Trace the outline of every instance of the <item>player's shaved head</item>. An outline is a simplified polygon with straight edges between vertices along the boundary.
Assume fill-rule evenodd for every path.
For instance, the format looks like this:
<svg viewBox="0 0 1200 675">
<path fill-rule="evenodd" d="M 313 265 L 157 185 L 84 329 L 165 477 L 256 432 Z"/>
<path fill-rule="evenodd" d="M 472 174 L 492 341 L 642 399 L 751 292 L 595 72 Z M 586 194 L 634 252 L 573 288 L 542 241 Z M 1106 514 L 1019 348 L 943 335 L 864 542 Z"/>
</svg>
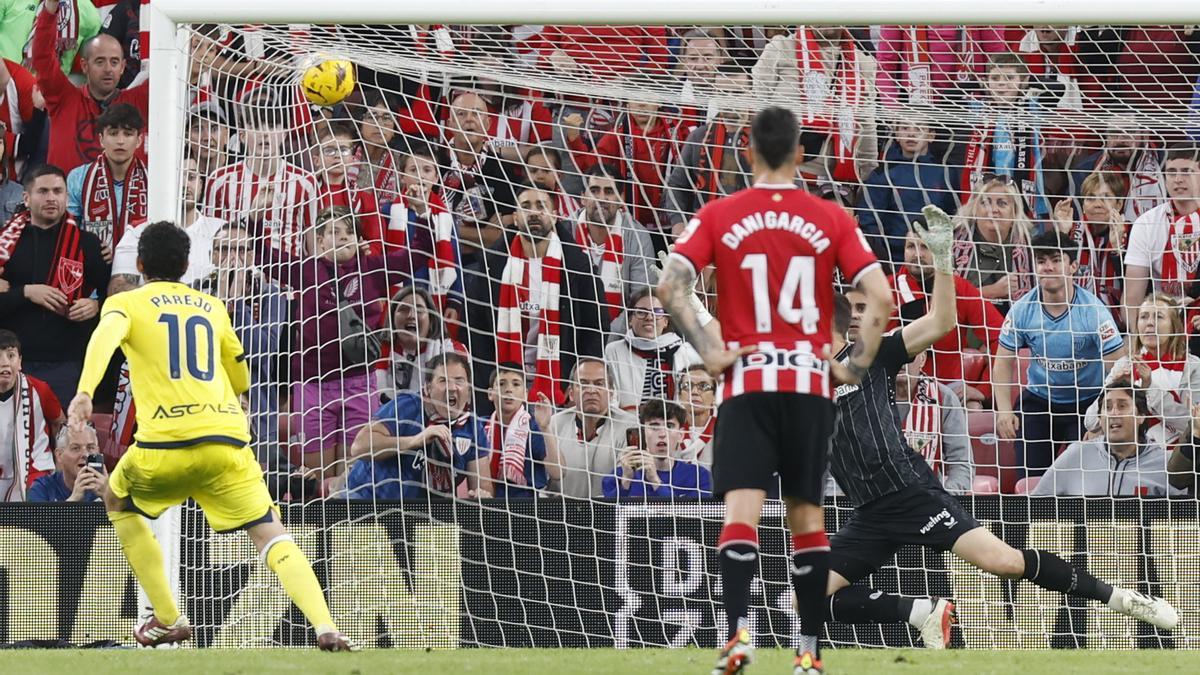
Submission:
<svg viewBox="0 0 1200 675">
<path fill-rule="evenodd" d="M 185 231 L 169 221 L 159 221 L 146 226 L 138 242 L 138 267 L 147 280 L 156 280 L 177 281 L 187 272 L 190 241 Z"/>
</svg>

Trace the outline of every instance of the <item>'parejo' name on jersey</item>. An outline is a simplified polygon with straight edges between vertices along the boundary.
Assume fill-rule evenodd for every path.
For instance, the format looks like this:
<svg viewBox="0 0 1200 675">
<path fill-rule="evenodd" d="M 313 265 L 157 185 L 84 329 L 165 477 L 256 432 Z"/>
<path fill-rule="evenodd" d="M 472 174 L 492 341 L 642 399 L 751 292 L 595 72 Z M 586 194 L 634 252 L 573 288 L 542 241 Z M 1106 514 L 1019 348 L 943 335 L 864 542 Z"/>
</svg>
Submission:
<svg viewBox="0 0 1200 675">
<path fill-rule="evenodd" d="M 824 232 L 815 224 L 805 220 L 801 215 L 792 215 L 786 212 L 766 211 L 745 216 L 741 221 L 730 226 L 730 230 L 721 236 L 722 243 L 735 251 L 748 236 L 762 230 L 782 230 L 799 236 L 809 242 L 818 254 L 823 252 L 832 244 Z"/>
</svg>

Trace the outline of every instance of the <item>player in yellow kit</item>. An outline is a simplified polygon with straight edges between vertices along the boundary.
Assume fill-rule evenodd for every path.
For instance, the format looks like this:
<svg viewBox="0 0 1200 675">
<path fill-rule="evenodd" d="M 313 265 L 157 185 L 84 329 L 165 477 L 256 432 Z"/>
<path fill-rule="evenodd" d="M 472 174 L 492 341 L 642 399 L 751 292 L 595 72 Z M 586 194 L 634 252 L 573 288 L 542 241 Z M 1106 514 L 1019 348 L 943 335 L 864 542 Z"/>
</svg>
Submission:
<svg viewBox="0 0 1200 675">
<path fill-rule="evenodd" d="M 142 287 L 108 298 L 88 347 L 77 393 L 68 410 L 71 425 L 85 425 L 92 414 L 91 397 L 117 347 L 121 347 L 129 363 L 131 384 L 138 397 L 136 439 L 110 476 L 104 502 L 127 559 L 154 607 L 154 616 L 134 633 L 139 643 L 150 646 L 181 641 L 191 636 L 191 627 L 176 605 L 163 570 L 162 552 L 142 514 L 153 519 L 191 496 L 201 506 L 210 525 L 217 531 L 246 530 L 269 567 L 277 574 L 285 590 L 316 630 L 318 646 L 325 651 L 353 651 L 358 648 L 336 629 L 321 589 L 309 563 L 283 527 L 249 443 L 249 425 L 238 396 L 249 389 L 249 372 L 242 347 L 222 301 L 178 283 L 187 267 L 189 239 L 183 230 L 168 222 L 148 224 L 139 241 L 137 267 L 148 282 Z"/>
</svg>

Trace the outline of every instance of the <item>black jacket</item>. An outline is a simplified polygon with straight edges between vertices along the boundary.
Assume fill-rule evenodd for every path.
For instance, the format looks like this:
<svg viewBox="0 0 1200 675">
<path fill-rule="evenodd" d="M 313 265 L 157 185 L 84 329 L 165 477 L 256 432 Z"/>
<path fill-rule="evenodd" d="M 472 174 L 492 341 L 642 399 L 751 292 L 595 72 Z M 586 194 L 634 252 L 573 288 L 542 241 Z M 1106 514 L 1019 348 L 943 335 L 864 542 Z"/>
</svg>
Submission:
<svg viewBox="0 0 1200 675">
<path fill-rule="evenodd" d="M 46 284 L 53 266 L 60 224 L 46 231 L 31 224 L 26 226 L 0 278 L 7 280 L 11 287 L 8 291 L 0 294 L 0 328 L 12 330 L 21 341 L 23 359 L 27 361 L 82 361 L 88 340 L 98 322 L 98 317 L 82 322 L 74 322 L 24 298 L 24 286 Z M 84 259 L 84 289 L 95 288 L 101 303 L 110 277 L 110 265 L 103 260 L 100 241 L 95 234 L 82 230 L 80 244 Z"/>
<path fill-rule="evenodd" d="M 609 320 L 598 299 L 604 297 L 599 277 L 593 273 L 588 257 L 577 244 L 567 225 L 560 221 L 557 225 L 557 232 L 563 246 L 563 279 L 560 296 L 560 318 L 562 325 L 560 332 L 561 371 L 563 379 L 567 378 L 579 355 L 603 357 L 604 333 L 609 329 Z M 501 277 L 508 258 L 509 246 L 514 233 L 509 232 L 486 251 L 480 262 L 472 269 L 465 270 L 464 290 L 466 297 L 467 346 L 472 356 L 476 411 L 482 415 L 489 415 L 493 407 L 486 396 L 489 381 L 496 364 L 496 311 L 500 304 Z"/>
</svg>

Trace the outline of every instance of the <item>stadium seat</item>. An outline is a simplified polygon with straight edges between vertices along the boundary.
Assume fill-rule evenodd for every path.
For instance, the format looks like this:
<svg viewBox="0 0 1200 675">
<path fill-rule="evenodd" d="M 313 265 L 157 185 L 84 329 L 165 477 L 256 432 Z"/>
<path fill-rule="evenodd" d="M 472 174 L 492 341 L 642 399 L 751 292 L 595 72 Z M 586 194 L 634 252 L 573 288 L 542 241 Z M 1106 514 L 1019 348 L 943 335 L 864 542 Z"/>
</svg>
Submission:
<svg viewBox="0 0 1200 675">
<path fill-rule="evenodd" d="M 973 478 L 971 493 L 975 495 L 996 494 L 1000 493 L 1000 484 L 997 477 L 989 475 L 978 475 Z"/>
<path fill-rule="evenodd" d="M 977 350 L 967 348 L 962 351 L 962 371 L 963 379 L 967 384 L 972 384 L 981 382 L 987 370 L 988 364 L 989 356 Z"/>
<path fill-rule="evenodd" d="M 1015 494 L 1028 494 L 1033 491 L 1040 481 L 1042 477 L 1038 476 L 1031 476 L 1017 480 L 1014 490 Z"/>
<path fill-rule="evenodd" d="M 1017 479 L 1015 449 L 1013 441 L 999 439 L 995 433 L 994 412 L 987 410 L 967 410 L 967 427 L 972 449 L 972 455 L 977 477 L 988 476 L 995 478 L 999 482 L 1000 492 L 1012 494 Z"/>
</svg>

